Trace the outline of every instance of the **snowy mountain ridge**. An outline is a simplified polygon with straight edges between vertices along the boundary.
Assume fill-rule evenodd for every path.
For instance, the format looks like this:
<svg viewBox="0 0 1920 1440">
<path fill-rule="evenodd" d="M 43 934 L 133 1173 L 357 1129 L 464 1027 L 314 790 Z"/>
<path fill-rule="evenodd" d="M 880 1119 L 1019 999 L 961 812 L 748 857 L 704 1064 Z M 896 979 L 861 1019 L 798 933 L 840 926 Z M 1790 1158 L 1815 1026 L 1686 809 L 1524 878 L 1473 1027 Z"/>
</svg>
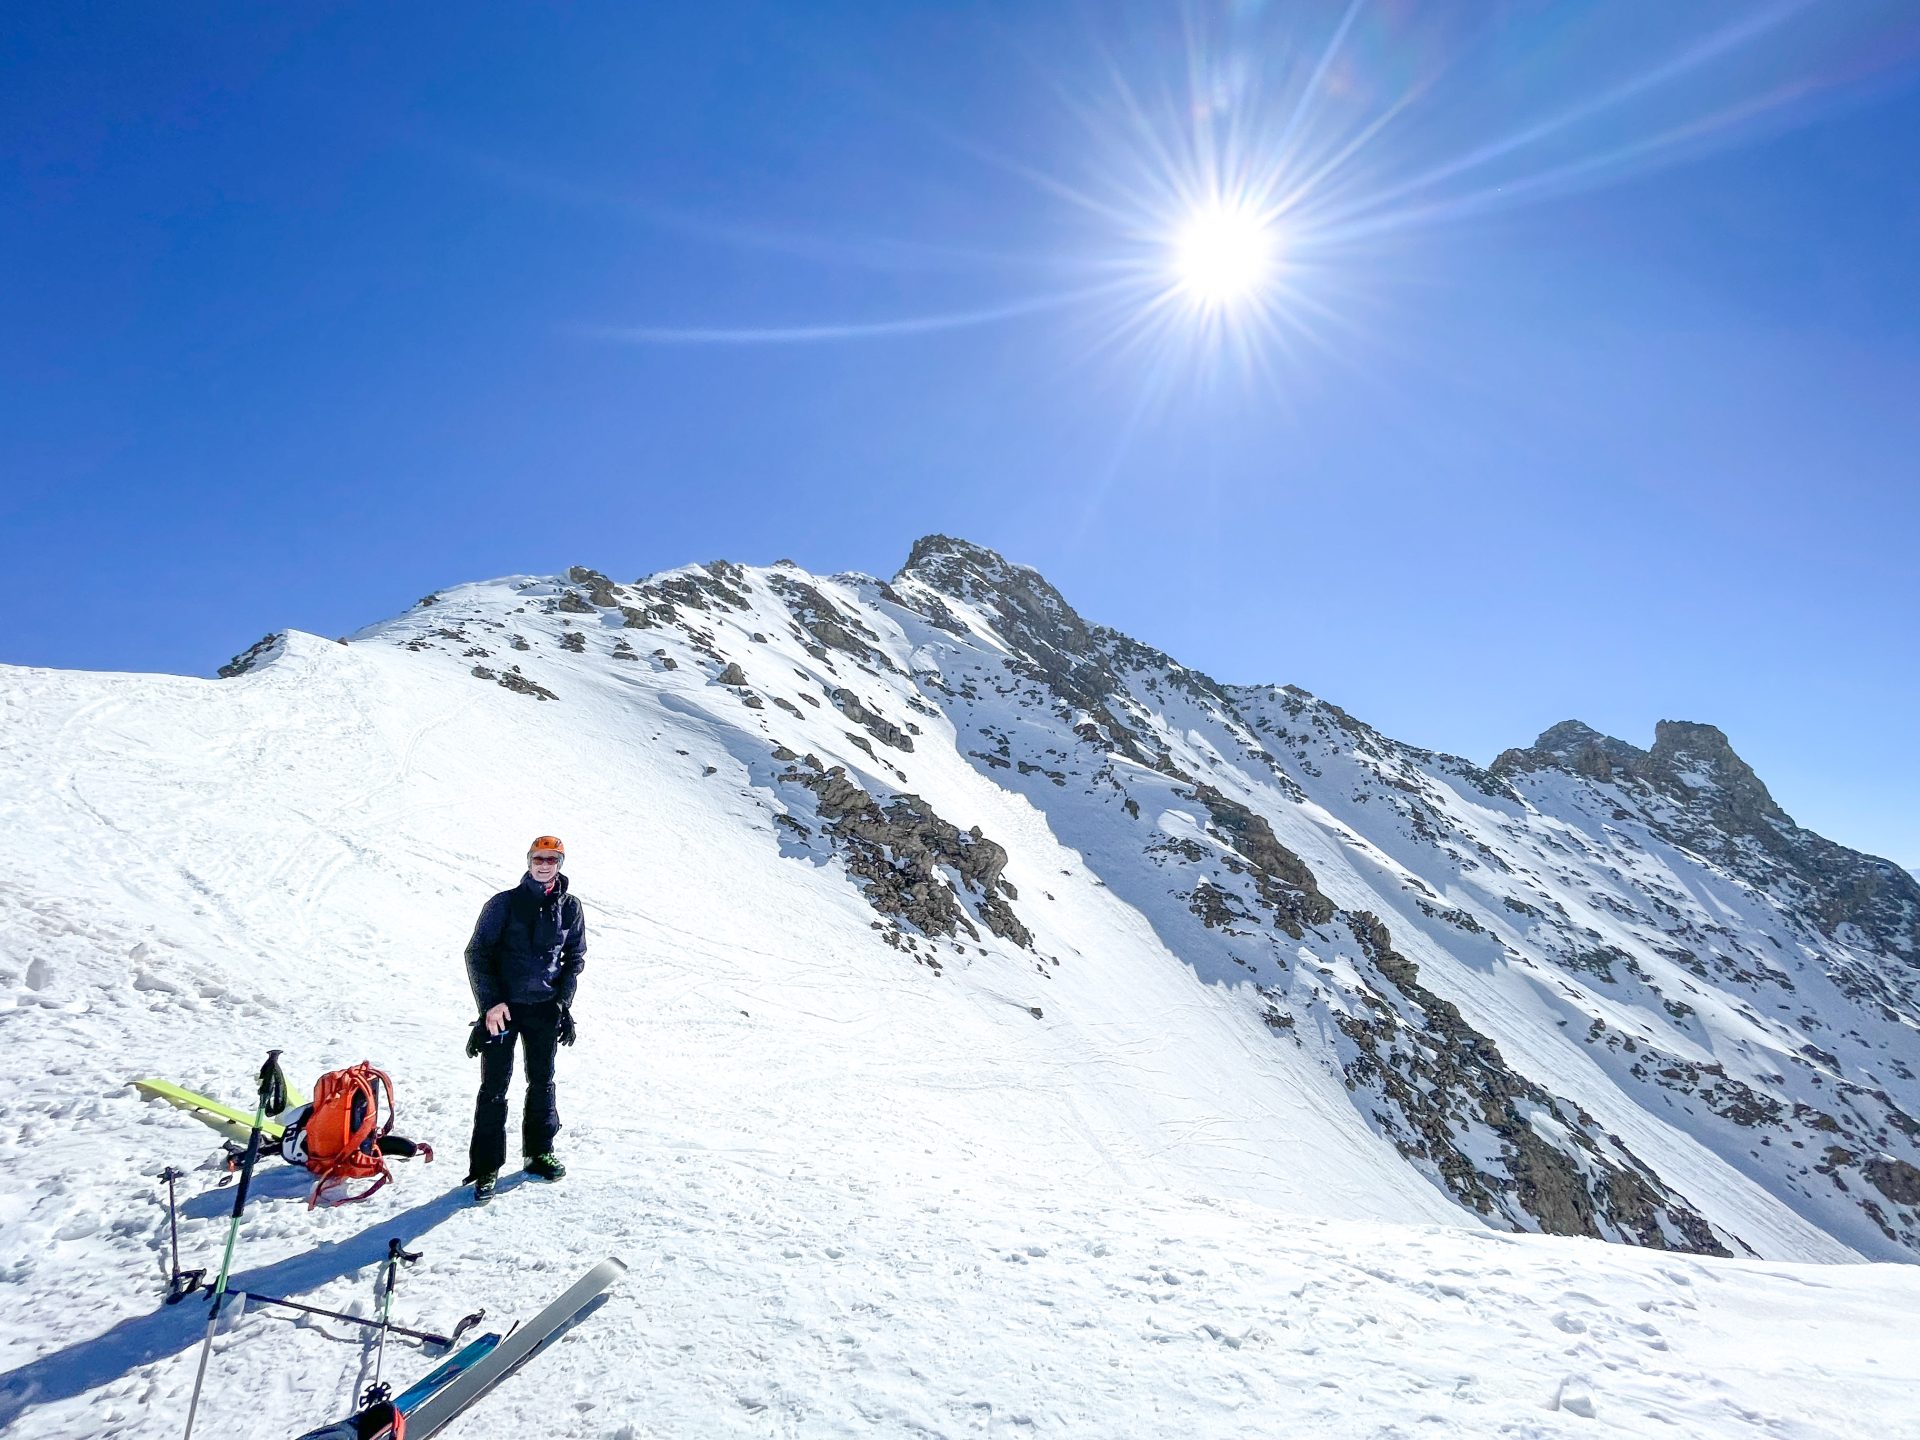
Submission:
<svg viewBox="0 0 1920 1440">
<path fill-rule="evenodd" d="M 1 1259 L 19 1309 L 0 1329 L 0 1425 L 27 1434 L 168 1434 L 192 1318 L 151 1304 L 165 1234 L 148 1177 L 205 1136 L 124 1087 L 149 1072 L 230 1097 L 273 1043 L 298 1074 L 373 1056 L 400 1078 L 404 1128 L 439 1143 L 443 1158 L 363 1208 L 307 1215 L 269 1175 L 241 1243 L 254 1288 L 357 1304 L 391 1232 L 426 1240 L 429 1282 L 514 1313 L 524 1287 L 597 1248 L 630 1248 L 645 1281 L 547 1366 L 577 1407 L 559 1434 L 1268 1433 L 1285 1420 L 1361 1435 L 1443 1411 L 1454 1434 L 1661 1422 L 1705 1434 L 1761 1411 L 1813 1435 L 1841 1386 L 1860 1414 L 1900 1416 L 1916 1372 L 1884 1344 L 1888 1316 L 1920 1312 L 1920 1270 L 1819 1262 L 1915 1259 L 1920 1247 L 1915 988 L 1920 888 L 1896 869 L 1795 828 L 1712 727 L 1664 724 L 1646 752 L 1569 722 L 1485 767 L 1399 742 L 1296 687 L 1225 685 L 1081 616 L 1037 573 L 963 541 L 928 536 L 892 580 L 713 562 L 621 584 L 591 569 L 454 586 L 341 642 L 282 632 L 205 681 L 1 668 L 0 980 L 17 1072 L 0 1086 Z M 592 933 L 578 1047 L 562 1063 L 569 1181 L 470 1212 L 455 1186 L 474 1076 L 457 1048 L 471 1014 L 457 953 L 476 910 L 538 830 L 563 834 Z M 287 1371 L 289 1345 L 247 1323 L 215 1361 L 300 1414 L 355 1387 L 353 1368 Z M 1768 1348 L 1744 1328 L 1754 1313 L 1829 1325 L 1827 1346 Z M 1358 1338 L 1385 1324 L 1428 1357 L 1397 1372 Z M 217 1188 L 191 1202 L 181 1243 L 206 1242 L 227 1200 Z M 526 1392 L 494 1407 L 500 1435 L 554 1409 Z"/>
<path fill-rule="evenodd" d="M 838 856 L 901 948 L 939 969 L 940 941 L 993 939 L 1015 951 L 1035 952 L 998 840 L 963 834 L 911 791 L 916 716 L 943 715 L 975 770 L 1025 798 L 1200 978 L 1231 985 L 1275 1033 L 1341 1077 L 1369 1126 L 1431 1182 L 1473 1211 L 1509 1225 L 1714 1253 L 1782 1253 L 1688 1193 L 1703 1184 L 1765 1191 L 1768 1229 L 1807 1221 L 1860 1254 L 1920 1257 L 1920 888 L 1897 868 L 1798 829 L 1715 727 L 1663 721 L 1648 752 L 1567 721 L 1482 768 L 1387 739 L 1336 707 L 1291 687 L 1224 686 L 1119 633 L 1086 623 L 1039 573 L 961 540 L 928 536 L 889 584 L 853 574 L 822 581 L 792 567 L 691 566 L 624 587 L 583 568 L 516 612 L 556 622 L 562 652 L 652 672 L 683 664 L 755 714 L 788 846 Z M 495 592 L 460 590 L 359 637 L 476 661 L 471 673 L 543 699 L 560 694 L 479 637 L 503 625 Z M 1731 1174 L 1684 1180 L 1665 1156 L 1703 1144 Z M 824 702 L 846 723 L 827 736 L 798 707 Z M 513 631 L 505 654 L 532 658 L 532 640 Z M 765 674 L 795 644 L 805 664 Z M 1040 951 L 1037 975 L 1064 962 Z"/>
</svg>

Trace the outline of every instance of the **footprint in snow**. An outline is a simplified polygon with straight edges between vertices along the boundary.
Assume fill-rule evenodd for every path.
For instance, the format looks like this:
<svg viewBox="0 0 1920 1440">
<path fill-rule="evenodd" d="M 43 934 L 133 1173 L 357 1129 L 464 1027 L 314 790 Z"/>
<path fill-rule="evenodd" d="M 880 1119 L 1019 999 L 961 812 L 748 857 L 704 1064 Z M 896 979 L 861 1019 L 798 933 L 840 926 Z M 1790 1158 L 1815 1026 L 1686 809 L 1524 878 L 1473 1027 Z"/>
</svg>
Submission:
<svg viewBox="0 0 1920 1440">
<path fill-rule="evenodd" d="M 55 1231 L 55 1238 L 59 1240 L 76 1240 L 85 1238 L 97 1232 L 100 1228 L 100 1217 L 84 1211 L 73 1216 Z"/>
</svg>

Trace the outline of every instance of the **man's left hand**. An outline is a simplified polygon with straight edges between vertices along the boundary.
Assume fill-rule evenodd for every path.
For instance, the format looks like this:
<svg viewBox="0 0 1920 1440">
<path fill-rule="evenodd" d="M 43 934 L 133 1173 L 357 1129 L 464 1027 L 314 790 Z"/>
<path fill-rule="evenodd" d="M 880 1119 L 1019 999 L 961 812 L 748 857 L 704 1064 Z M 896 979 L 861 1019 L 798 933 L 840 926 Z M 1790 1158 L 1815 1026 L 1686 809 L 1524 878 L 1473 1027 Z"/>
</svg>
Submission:
<svg viewBox="0 0 1920 1440">
<path fill-rule="evenodd" d="M 556 1031 L 559 1045 L 572 1046 L 576 1039 L 576 1029 L 569 1005 L 563 1003 L 559 1007 Z"/>
</svg>

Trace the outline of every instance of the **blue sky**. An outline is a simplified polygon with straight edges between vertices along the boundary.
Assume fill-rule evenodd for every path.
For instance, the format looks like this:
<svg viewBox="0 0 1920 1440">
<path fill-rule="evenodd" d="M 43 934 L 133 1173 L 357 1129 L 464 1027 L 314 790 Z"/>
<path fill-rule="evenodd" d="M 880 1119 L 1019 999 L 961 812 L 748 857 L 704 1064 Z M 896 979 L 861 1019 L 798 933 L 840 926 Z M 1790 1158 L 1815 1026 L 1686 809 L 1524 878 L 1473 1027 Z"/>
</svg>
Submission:
<svg viewBox="0 0 1920 1440">
<path fill-rule="evenodd" d="M 589 563 L 622 579 L 709 557 L 891 574 L 920 533 L 959 533 L 1040 569 L 1081 609 L 1227 681 L 1302 683 L 1400 738 L 1485 759 L 1569 716 L 1645 745 L 1660 717 L 1719 723 L 1796 818 L 1846 843 L 1920 867 L 1920 581 L 1920 11 L 1897 4 L 1339 4 L 568 6 L 563 8 L 19 6 L 0 25 L 0 553 L 9 581 L 0 662 L 206 674 L 270 628 L 344 633 L 458 580 Z M 1192 207 L 1259 199 L 1277 259 L 1253 300 L 1200 314 L 1171 286 L 1170 243 Z"/>
</svg>

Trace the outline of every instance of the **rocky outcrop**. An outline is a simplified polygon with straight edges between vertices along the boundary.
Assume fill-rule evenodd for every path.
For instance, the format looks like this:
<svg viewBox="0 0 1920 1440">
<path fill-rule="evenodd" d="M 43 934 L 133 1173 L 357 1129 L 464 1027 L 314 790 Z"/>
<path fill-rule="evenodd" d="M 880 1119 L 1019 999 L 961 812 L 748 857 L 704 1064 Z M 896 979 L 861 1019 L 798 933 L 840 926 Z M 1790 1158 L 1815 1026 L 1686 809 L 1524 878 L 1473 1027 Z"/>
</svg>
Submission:
<svg viewBox="0 0 1920 1440">
<path fill-rule="evenodd" d="M 850 691 L 836 687 L 829 693 L 829 699 L 839 711 L 864 729 L 877 741 L 903 752 L 911 753 L 915 747 L 909 734 L 868 707 Z"/>
<path fill-rule="evenodd" d="M 1920 1169 L 1905 1161 L 1877 1156 L 1862 1167 L 1862 1174 L 1894 1204 L 1920 1209 Z"/>
<path fill-rule="evenodd" d="M 991 932 L 1023 948 L 1031 947 L 1032 935 L 1011 908 L 1018 891 L 1001 876 L 1008 859 L 1006 850 L 974 827 L 964 832 L 938 815 L 919 795 L 897 793 L 883 805 L 838 766 L 825 768 L 810 754 L 782 773 L 780 778 L 813 792 L 815 811 L 826 833 L 834 840 L 849 872 L 862 882 L 862 893 L 878 913 L 905 921 L 925 935 L 952 937 L 962 932 L 977 942 L 979 933 L 946 871 L 957 877 L 962 891 L 974 898 L 974 911 Z"/>
<path fill-rule="evenodd" d="M 1567 720 L 1549 728 L 1538 737 L 1532 747 L 1504 750 L 1490 766 L 1493 774 L 1502 778 L 1539 769 L 1558 768 L 1605 783 L 1625 776 L 1640 777 L 1647 772 L 1650 758 L 1646 752 L 1599 732 L 1577 720 Z"/>
<path fill-rule="evenodd" d="M 234 678 L 249 673 L 284 651 L 285 636 L 283 632 L 272 632 L 219 668 L 217 674 L 221 679 Z"/>
<path fill-rule="evenodd" d="M 619 604 L 615 584 L 609 577 L 588 567 L 574 565 L 567 573 L 567 579 L 573 585 L 585 587 L 588 591 L 586 600 L 589 607 L 616 608 Z"/>
<path fill-rule="evenodd" d="M 827 660 L 827 651 L 837 651 L 873 668 L 892 669 L 876 646 L 879 635 L 856 614 L 834 603 L 819 589 L 793 577 L 776 572 L 769 576 L 768 585 L 782 598 L 794 620 L 793 633 L 817 660 Z"/>
<path fill-rule="evenodd" d="M 1195 788 L 1193 797 L 1206 807 L 1215 829 L 1251 867 L 1259 896 L 1273 914 L 1275 924 L 1296 941 L 1304 936 L 1304 927 L 1322 925 L 1332 918 L 1337 908 L 1320 890 L 1313 874 L 1303 861 L 1277 840 L 1267 819 L 1203 783 Z"/>
<path fill-rule="evenodd" d="M 1456 1007 L 1421 984 L 1417 966 L 1393 947 L 1390 933 L 1376 915 L 1355 911 L 1345 918 L 1356 942 L 1382 982 L 1385 1004 L 1338 1017 L 1338 1024 L 1360 1052 L 1348 1064 L 1349 1084 L 1374 1087 L 1394 1108 L 1375 1115 L 1402 1154 L 1432 1166 L 1447 1189 L 1476 1211 L 1530 1221 L 1547 1233 L 1630 1239 L 1644 1246 L 1722 1255 L 1730 1253 L 1705 1219 L 1583 1111 L 1560 1100 L 1507 1064 L 1494 1042 L 1465 1023 Z M 1461 1147 L 1460 1139 L 1482 1126 L 1498 1139 L 1506 1184 Z"/>
<path fill-rule="evenodd" d="M 470 672 L 475 678 L 492 681 L 511 692 L 532 697 L 542 701 L 559 699 L 555 693 L 520 673 L 519 666 L 510 667 L 506 672 L 496 672 L 484 666 L 475 665 Z"/>
<path fill-rule="evenodd" d="M 1016 675 L 1044 687 L 1053 695 L 1056 714 L 1084 714 L 1080 738 L 1167 773 L 1179 773 L 1166 758 L 1164 747 L 1126 722 L 1116 708 L 1119 672 L 1130 665 L 1153 667 L 1169 675 L 1194 676 L 1161 654 L 1113 632 L 1089 626 L 1042 576 L 1027 567 L 1011 564 L 989 549 L 937 534 L 917 541 L 894 583 L 909 605 L 934 625 L 963 630 L 942 598 L 942 594 L 983 609 L 1009 652 L 1003 663 Z"/>
</svg>

